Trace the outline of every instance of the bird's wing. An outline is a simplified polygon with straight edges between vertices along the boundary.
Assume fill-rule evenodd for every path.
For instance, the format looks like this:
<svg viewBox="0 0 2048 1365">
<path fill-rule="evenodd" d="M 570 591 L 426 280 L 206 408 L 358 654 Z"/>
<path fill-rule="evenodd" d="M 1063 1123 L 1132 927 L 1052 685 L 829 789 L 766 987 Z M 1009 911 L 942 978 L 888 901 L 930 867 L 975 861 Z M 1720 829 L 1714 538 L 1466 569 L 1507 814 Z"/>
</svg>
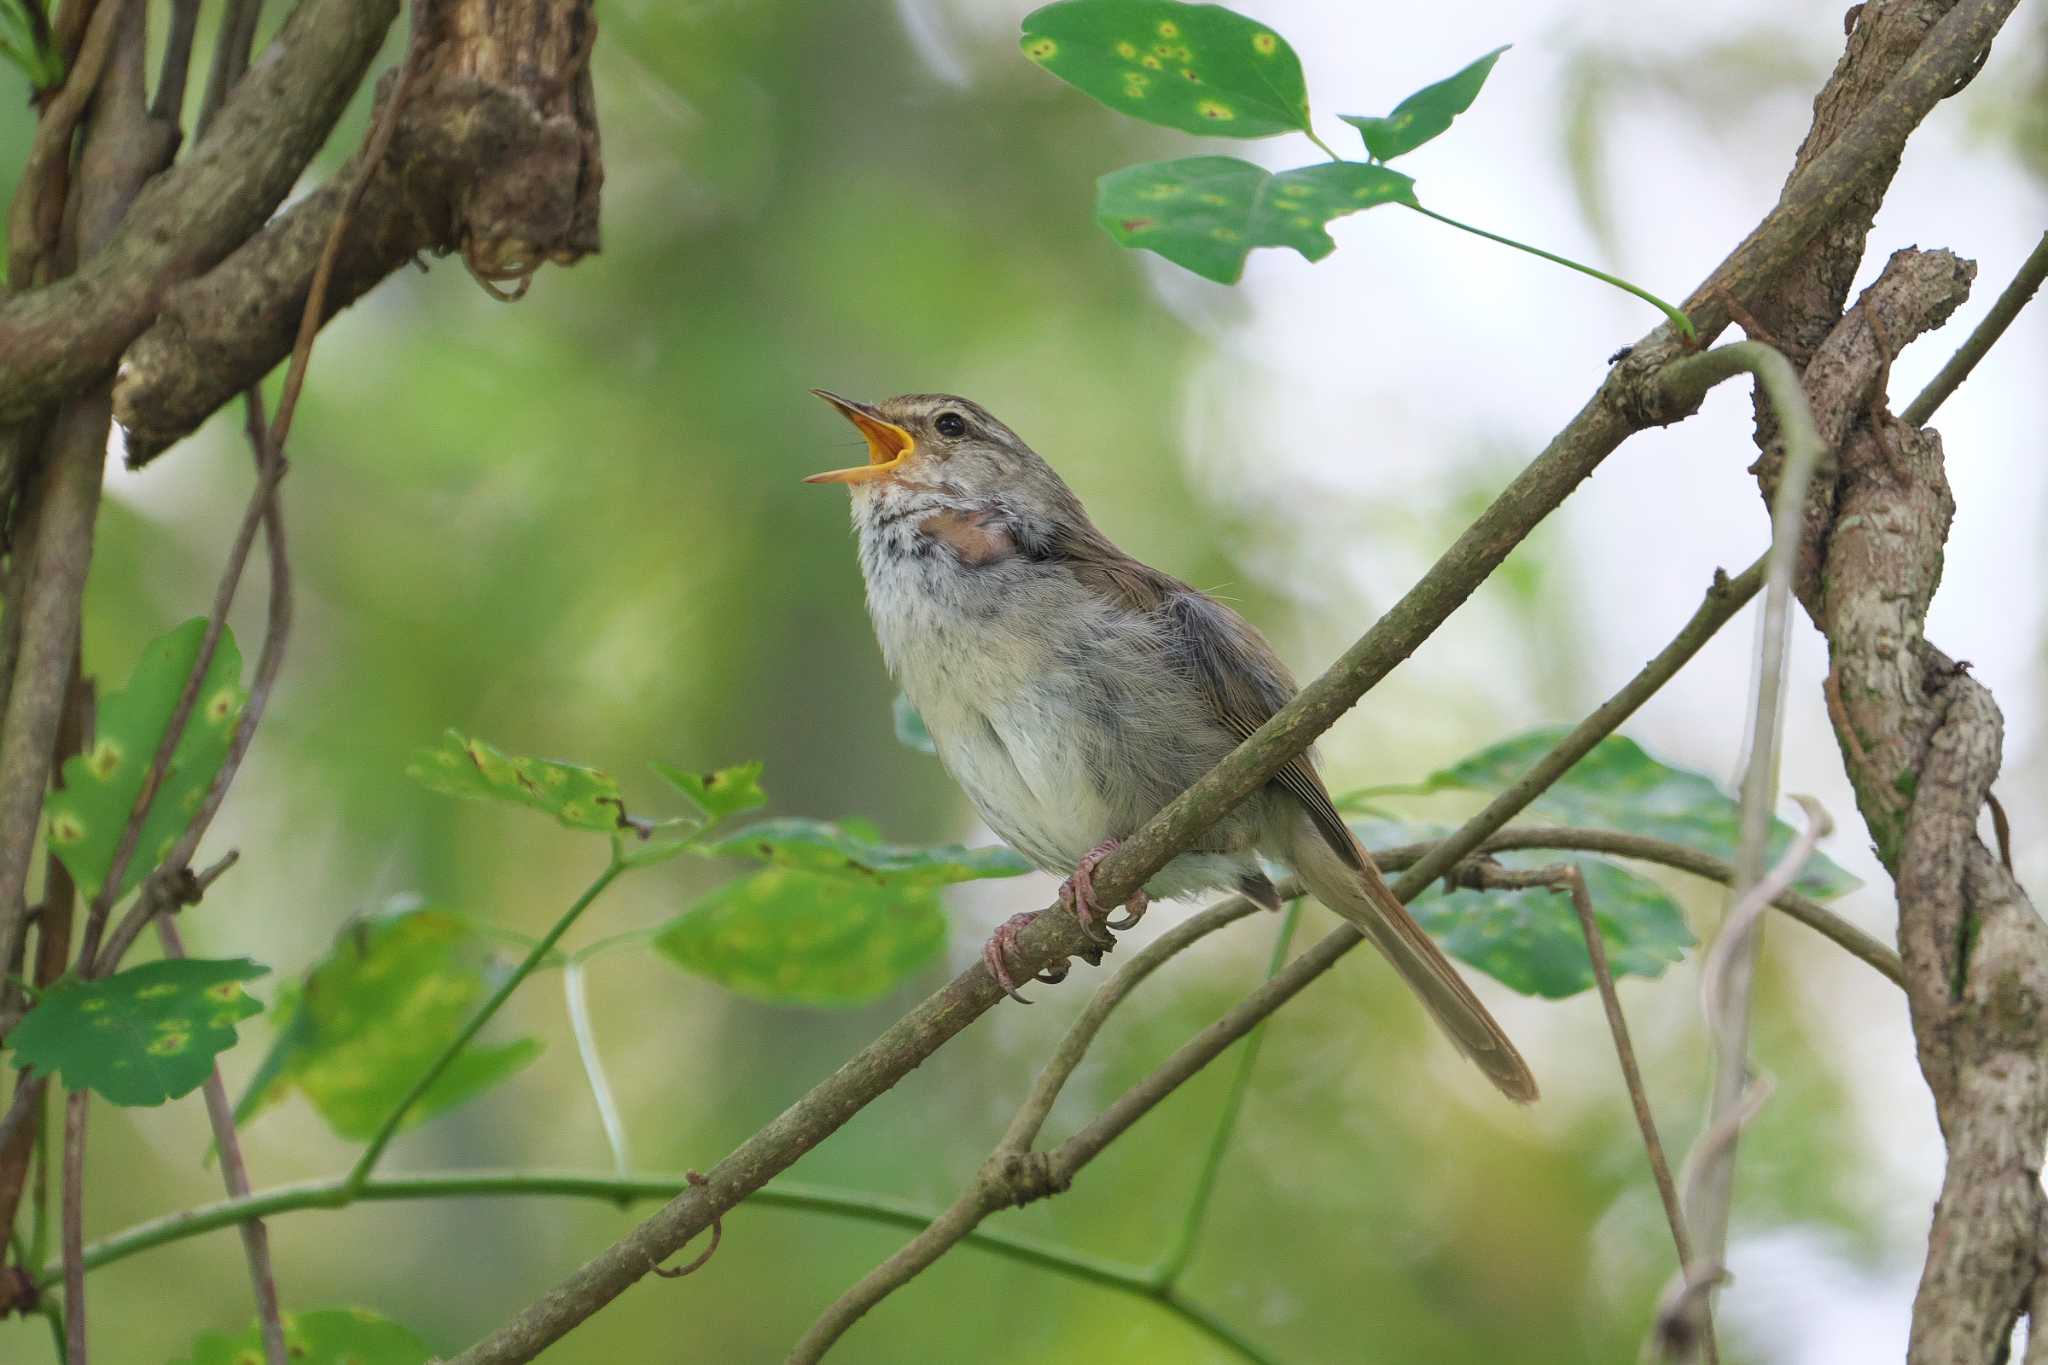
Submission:
<svg viewBox="0 0 2048 1365">
<path fill-rule="evenodd" d="M 1134 611 L 1161 616 L 1169 626 L 1175 664 L 1204 691 L 1220 723 L 1241 739 L 1251 735 L 1299 690 L 1286 667 L 1255 628 L 1232 609 L 1187 584 L 1123 553 L 1091 526 L 1083 525 L 1058 538 L 1050 548 L 1083 585 L 1118 600 Z M 1331 848 L 1353 868 L 1364 867 L 1360 847 L 1304 752 L 1280 770 L 1272 780 L 1301 804 Z"/>
</svg>

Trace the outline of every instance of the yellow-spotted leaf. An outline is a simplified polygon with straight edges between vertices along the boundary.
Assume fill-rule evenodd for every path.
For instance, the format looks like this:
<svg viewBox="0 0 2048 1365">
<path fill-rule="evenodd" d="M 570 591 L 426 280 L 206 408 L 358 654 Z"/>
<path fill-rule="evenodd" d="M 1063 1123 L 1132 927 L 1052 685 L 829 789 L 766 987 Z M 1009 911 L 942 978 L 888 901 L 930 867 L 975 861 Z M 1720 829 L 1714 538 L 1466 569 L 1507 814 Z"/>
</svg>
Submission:
<svg viewBox="0 0 2048 1365">
<path fill-rule="evenodd" d="M 669 922 L 654 941 L 658 950 L 678 965 L 708 977 L 739 994 L 776 1003 L 851 1006 L 883 995 L 938 956 L 946 938 L 946 922 L 935 891 L 773 866 L 726 884 Z"/>
<path fill-rule="evenodd" d="M 119 1106 L 154 1106 L 197 1089 L 211 1072 L 215 1056 L 236 1044 L 238 1023 L 262 1009 L 239 985 L 266 973 L 268 968 L 249 960 L 178 959 L 150 963 L 92 981 L 65 980 L 49 989 L 8 1036 L 16 1065 L 46 1076 L 59 1074 L 66 1089 L 90 1089 Z"/>
<path fill-rule="evenodd" d="M 334 1308 L 282 1315 L 287 1357 L 295 1365 L 422 1365 L 433 1352 L 410 1330 L 371 1311 L 358 1308 Z M 204 1333 L 195 1342 L 190 1354 L 181 1358 L 177 1365 L 262 1365 L 263 1351 L 260 1324 L 253 1324 L 237 1334 Z"/>
<path fill-rule="evenodd" d="M 651 765 L 656 773 L 685 796 L 714 823 L 735 814 L 758 808 L 766 803 L 767 797 L 758 783 L 764 765 L 757 761 L 703 773 L 691 771 L 657 760 Z"/>
<path fill-rule="evenodd" d="M 1337 217 L 1393 202 L 1414 203 L 1413 180 L 1399 172 L 1362 163 L 1325 163 L 1275 174 L 1234 157 L 1196 157 L 1127 167 L 1098 179 L 1096 219 L 1120 245 L 1150 250 L 1207 279 L 1228 285 L 1239 278 L 1247 255 L 1254 247 L 1290 247 L 1312 262 L 1336 249 L 1325 225 Z"/>
<path fill-rule="evenodd" d="M 467 799 L 508 801 L 545 812 L 572 829 L 612 833 L 624 827 L 624 804 L 615 780 L 600 770 L 548 760 L 510 755 L 479 739 L 467 738 L 450 729 L 439 747 L 420 750 L 406 770 L 408 775 L 435 792 Z"/>
<path fill-rule="evenodd" d="M 1458 115 L 1470 108 L 1500 55 L 1509 49 L 1505 45 L 1481 57 L 1452 76 L 1418 90 L 1401 101 L 1387 117 L 1341 115 L 1343 121 L 1357 127 L 1372 157 L 1384 161 L 1411 151 L 1446 131 Z"/>
<path fill-rule="evenodd" d="M 967 848 L 959 845 L 911 846 L 884 843 L 850 821 L 837 824 L 807 819 L 790 818 L 763 821 L 701 846 L 699 851 L 709 856 L 753 858 L 779 866 L 872 885 L 903 889 L 926 889 L 961 881 L 1017 875 L 1030 870 L 1028 862 L 1004 847 Z"/>
<path fill-rule="evenodd" d="M 104 697 L 97 711 L 95 740 L 88 751 L 68 759 L 63 766 L 64 788 L 50 795 L 46 813 L 48 843 L 88 899 L 100 893 L 149 770 L 199 652 L 207 623 L 196 617 L 147 645 L 124 690 Z M 231 633 L 223 629 L 184 729 L 150 805 L 122 879 L 119 896 L 133 889 L 160 862 L 187 827 L 224 762 L 246 697 L 240 685 L 242 660 Z"/>
<path fill-rule="evenodd" d="M 1060 0 L 1024 18 L 1019 45 L 1027 58 L 1120 113 L 1187 132 L 1237 138 L 1261 137 L 1309 128 L 1308 99 L 1300 61 L 1288 43 L 1269 27 L 1219 5 L 1178 3 L 1174 0 Z"/>
<path fill-rule="evenodd" d="M 292 1087 L 302 1091 L 338 1135 L 357 1140 L 368 1138 L 467 1022 L 503 970 L 490 942 L 467 917 L 441 908 L 406 908 L 364 918 L 343 931 L 328 954 L 298 984 L 281 992 L 273 1013 L 278 1036 L 236 1112 L 245 1118 Z M 539 1055 L 538 1040 L 524 1038 L 489 1046 L 474 1044 L 465 1049 L 407 1114 L 408 1127 L 457 1104 L 509 1077 Z"/>
</svg>

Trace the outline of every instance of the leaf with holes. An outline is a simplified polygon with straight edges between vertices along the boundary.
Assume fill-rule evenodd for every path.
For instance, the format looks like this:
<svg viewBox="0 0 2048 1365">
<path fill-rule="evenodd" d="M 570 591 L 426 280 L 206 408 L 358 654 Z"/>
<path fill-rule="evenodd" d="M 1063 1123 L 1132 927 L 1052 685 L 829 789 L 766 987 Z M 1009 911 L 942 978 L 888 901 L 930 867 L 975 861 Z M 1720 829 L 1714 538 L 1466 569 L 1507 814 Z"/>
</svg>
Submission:
<svg viewBox="0 0 2048 1365">
<path fill-rule="evenodd" d="M 692 772 L 664 762 L 657 761 L 651 764 L 655 772 L 684 795 L 714 823 L 735 814 L 758 808 L 766 803 L 767 798 L 758 781 L 764 765 L 757 761 L 703 773 Z"/>
<path fill-rule="evenodd" d="M 1412 178 L 1386 168 L 1357 163 L 1326 163 L 1275 174 L 1233 157 L 1199 157 L 1131 166 L 1104 176 L 1098 182 L 1097 221 L 1123 246 L 1150 250 L 1205 278 L 1225 285 L 1237 281 L 1251 248 L 1291 247 L 1312 262 L 1336 249 L 1325 225 L 1335 218 L 1386 203 L 1415 203 Z"/>
<path fill-rule="evenodd" d="M 509 801 L 547 813 L 571 829 L 614 833 L 622 827 L 624 807 L 616 781 L 600 770 L 542 759 L 508 755 L 482 740 L 467 738 L 450 729 L 438 748 L 419 750 L 406 773 L 433 791 L 465 799 Z"/>
<path fill-rule="evenodd" d="M 357 1307 L 284 1314 L 282 1320 L 287 1356 L 293 1365 L 421 1365 L 431 1357 L 431 1349 L 410 1330 L 375 1313 Z M 253 1324 L 237 1334 L 203 1333 L 196 1339 L 192 1352 L 177 1365 L 262 1365 L 263 1351 L 260 1324 Z"/>
<path fill-rule="evenodd" d="M 247 1117 L 292 1087 L 302 1091 L 338 1135 L 353 1140 L 367 1139 L 468 1021 L 503 972 L 491 943 L 467 917 L 441 908 L 407 908 L 366 917 L 344 929 L 327 955 L 297 985 L 281 992 L 272 1016 L 278 1029 L 275 1043 L 237 1109 L 237 1118 Z M 408 1127 L 475 1096 L 526 1066 L 541 1050 L 537 1039 L 522 1038 L 494 1046 L 467 1046 L 407 1114 Z"/>
<path fill-rule="evenodd" d="M 658 950 L 678 965 L 708 977 L 737 993 L 770 1002 L 811 1005 L 855 1005 L 885 994 L 939 955 L 946 937 L 946 922 L 935 891 L 773 866 L 727 883 L 669 922 L 654 941 Z"/>
<path fill-rule="evenodd" d="M 1025 17 L 1019 44 L 1026 57 L 1111 108 L 1136 118 L 1193 133 L 1251 139 L 1309 128 L 1308 99 L 1300 61 L 1287 42 L 1266 26 L 1219 5 L 1178 3 L 1174 0 L 1060 0 Z"/>
<path fill-rule="evenodd" d="M 196 617 L 148 644 L 123 691 L 107 696 L 99 705 L 91 750 L 67 759 L 63 766 L 64 788 L 51 794 L 46 812 L 48 845 L 70 872 L 82 895 L 90 899 L 100 893 L 139 794 L 200 649 L 207 625 Z M 231 633 L 224 628 L 194 700 L 192 712 L 153 798 L 114 900 L 132 890 L 167 854 L 189 824 L 225 761 L 246 696 L 240 684 L 242 661 Z"/>
<path fill-rule="evenodd" d="M 892 713 L 895 737 L 905 746 L 929 755 L 937 755 L 936 745 L 924 723 L 921 715 L 905 694 L 898 693 L 892 705 Z"/>
<path fill-rule="evenodd" d="M 1530 815 L 1566 824 L 1658 837 L 1732 862 L 1739 842 L 1740 807 L 1707 776 L 1658 761 L 1630 739 L 1616 735 L 1603 740 L 1529 807 Z M 1427 778 L 1423 791 L 1469 790 L 1497 792 L 1510 786 L 1567 733 L 1564 727 L 1542 728 L 1490 746 Z M 1818 851 L 1808 861 L 1793 886 L 1802 893 L 1817 898 L 1834 898 L 1858 887 L 1859 881 Z M 1795 839 L 1795 831 L 1783 821 L 1772 819 L 1767 862 L 1779 860 Z"/>
<path fill-rule="evenodd" d="M 1500 55 L 1509 49 L 1504 44 L 1442 81 L 1436 82 L 1406 97 L 1385 117 L 1341 115 L 1342 120 L 1358 128 L 1370 154 L 1379 161 L 1389 160 L 1423 145 L 1448 129 L 1457 116 L 1471 107 Z"/>
<path fill-rule="evenodd" d="M 967 848 L 959 845 L 909 846 L 879 842 L 868 830 L 809 819 L 791 818 L 759 822 L 699 848 L 707 856 L 755 858 L 778 866 L 900 889 L 924 889 L 967 880 L 1013 876 L 1029 871 L 1031 866 L 1020 856 L 1004 847 Z"/>
<path fill-rule="evenodd" d="M 239 986 L 270 970 L 250 960 L 179 959 L 150 963 L 92 981 L 63 980 L 50 988 L 8 1036 L 16 1065 L 46 1076 L 60 1073 L 66 1089 L 91 1089 L 118 1106 L 154 1106 L 197 1089 L 211 1072 L 215 1057 L 237 1043 L 236 1025 L 263 1008 Z"/>
</svg>

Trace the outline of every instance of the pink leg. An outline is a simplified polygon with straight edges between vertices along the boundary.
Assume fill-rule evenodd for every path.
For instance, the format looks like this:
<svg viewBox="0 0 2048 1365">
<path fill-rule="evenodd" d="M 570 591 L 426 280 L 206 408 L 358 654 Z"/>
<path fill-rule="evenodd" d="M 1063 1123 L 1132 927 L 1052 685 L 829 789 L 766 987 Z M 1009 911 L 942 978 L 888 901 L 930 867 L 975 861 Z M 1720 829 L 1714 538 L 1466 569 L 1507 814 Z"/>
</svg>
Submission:
<svg viewBox="0 0 2048 1365">
<path fill-rule="evenodd" d="M 1094 870 L 1105 857 L 1120 846 L 1121 839 L 1111 838 L 1103 841 L 1082 858 L 1071 877 L 1060 888 L 1060 900 L 1075 916 L 1085 931 L 1101 940 L 1108 941 L 1108 935 L 1097 931 L 1097 925 L 1101 915 L 1092 879 Z M 1149 906 L 1149 895 L 1140 887 L 1125 903 L 1127 913 L 1120 921 L 1100 920 L 1107 929 L 1121 931 L 1136 925 Z"/>
<path fill-rule="evenodd" d="M 1041 912 L 1031 911 L 1018 914 L 1005 921 L 984 946 L 983 959 L 991 974 L 1008 996 L 1022 1004 L 1033 1003 L 1021 994 L 1008 969 L 1008 957 L 1015 950 L 1018 932 Z M 1066 970 L 1064 966 L 1038 973 L 1035 979 L 1048 984 L 1056 984 L 1066 978 Z"/>
</svg>

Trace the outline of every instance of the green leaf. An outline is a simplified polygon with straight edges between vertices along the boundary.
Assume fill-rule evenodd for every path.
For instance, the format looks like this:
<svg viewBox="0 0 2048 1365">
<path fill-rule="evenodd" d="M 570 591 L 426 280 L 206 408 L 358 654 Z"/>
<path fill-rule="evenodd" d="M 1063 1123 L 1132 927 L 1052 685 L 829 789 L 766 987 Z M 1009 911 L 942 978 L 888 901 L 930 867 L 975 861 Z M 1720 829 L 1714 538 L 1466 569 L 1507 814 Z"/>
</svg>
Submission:
<svg viewBox="0 0 2048 1365">
<path fill-rule="evenodd" d="M 773 866 L 724 885 L 669 922 L 655 940 L 656 948 L 678 965 L 711 978 L 736 993 L 772 1002 L 814 1005 L 854 1005 L 882 996 L 941 953 L 947 924 L 934 889 L 891 885 Z"/>
<path fill-rule="evenodd" d="M 432 1350 L 410 1330 L 366 1309 L 343 1308 L 282 1315 L 287 1354 L 293 1365 L 423 1365 Z M 176 1365 L 260 1365 L 263 1355 L 260 1324 L 254 1324 L 237 1334 L 205 1333 L 198 1337 L 190 1354 Z"/>
<path fill-rule="evenodd" d="M 895 737 L 907 747 L 929 755 L 937 755 L 937 748 L 918 711 L 904 694 L 898 693 L 892 705 Z"/>
<path fill-rule="evenodd" d="M 1122 246 L 1148 249 L 1205 278 L 1224 284 L 1236 282 L 1253 247 L 1291 247 L 1313 262 L 1336 248 L 1324 226 L 1334 218 L 1389 202 L 1414 203 L 1413 180 L 1401 173 L 1362 163 L 1328 163 L 1272 174 L 1250 163 L 1229 157 L 1199 157 L 1131 166 L 1104 176 L 1098 181 L 1097 220 Z"/>
<path fill-rule="evenodd" d="M 406 773 L 432 791 L 465 799 L 508 801 L 548 813 L 568 828 L 613 833 L 623 827 L 625 810 L 616 780 L 599 770 L 547 760 L 508 755 L 486 742 L 448 730 L 440 747 L 419 750 Z"/>
<path fill-rule="evenodd" d="M 1530 815 L 1566 824 L 1638 834 L 1670 841 L 1732 862 L 1739 842 L 1740 806 L 1705 775 L 1659 762 L 1630 739 L 1617 735 L 1606 738 L 1530 806 Z M 1510 786 L 1566 734 L 1565 726 L 1536 730 L 1489 746 L 1428 778 L 1423 791 L 1466 790 L 1497 792 Z M 1861 883 L 1818 851 L 1808 861 L 1794 885 L 1802 894 L 1823 899 L 1843 895 Z M 1769 862 L 1781 858 L 1796 836 L 1791 826 L 1774 818 L 1769 837 Z"/>
<path fill-rule="evenodd" d="M 754 858 L 782 867 L 901 889 L 924 889 L 967 880 L 1013 876 L 1030 870 L 1030 864 L 1009 849 L 998 847 L 971 849 L 958 845 L 919 847 L 878 842 L 868 830 L 808 819 L 790 818 L 759 822 L 699 848 L 707 856 Z"/>
<path fill-rule="evenodd" d="M 688 798 L 714 823 L 735 814 L 758 808 L 766 803 L 767 797 L 758 783 L 764 765 L 757 761 L 699 774 L 657 760 L 651 765 L 655 772 Z"/>
<path fill-rule="evenodd" d="M 1542 889 L 1511 891 L 1442 890 L 1440 885 L 1419 896 L 1410 908 L 1445 951 L 1525 994 L 1561 999 L 1592 988 L 1595 982 L 1578 917 L 1568 894 Z M 1586 880 L 1613 975 L 1655 978 L 1696 943 L 1677 904 L 1658 884 L 1610 860 L 1593 856 L 1539 852 L 1497 854 L 1504 866 L 1524 868 L 1574 864 Z"/>
<path fill-rule="evenodd" d="M 1262 24 L 1218 5 L 1176 3 L 1172 0 L 1061 0 L 1031 13 L 1023 20 L 1020 48 L 1029 59 L 1113 109 L 1133 117 L 1192 133 L 1239 138 L 1253 138 L 1309 129 L 1308 99 L 1299 58 L 1284 39 Z"/>
<path fill-rule="evenodd" d="M 1390 115 L 1383 118 L 1341 114 L 1342 120 L 1358 128 L 1370 154 L 1378 160 L 1387 161 L 1423 145 L 1448 129 L 1456 117 L 1471 107 L 1499 56 L 1509 49 L 1504 44 L 1446 79 L 1422 88 L 1402 100 Z"/>
<path fill-rule="evenodd" d="M 301 1090 L 338 1135 L 353 1140 L 366 1140 L 460 1031 L 491 988 L 500 969 L 491 943 L 467 917 L 440 908 L 410 908 L 367 917 L 345 928 L 330 951 L 296 987 L 281 992 L 274 1014 L 278 1037 L 236 1113 L 247 1117 L 292 1086 Z M 517 1072 L 540 1053 L 538 1040 L 525 1038 L 494 1046 L 469 1045 L 407 1114 L 407 1127 L 468 1099 Z"/>
<path fill-rule="evenodd" d="M 198 653 L 207 623 L 196 617 L 147 645 L 124 690 L 104 698 L 97 711 L 96 737 L 90 751 L 69 758 L 63 765 L 65 788 L 52 794 L 46 808 L 48 842 L 88 900 L 101 892 L 122 835 Z M 240 685 L 241 658 L 230 631 L 223 629 L 189 718 L 145 818 L 115 900 L 139 884 L 183 834 L 225 760 L 246 696 Z"/>
<path fill-rule="evenodd" d="M 270 970 L 250 960 L 177 959 L 151 963 L 84 983 L 67 978 L 50 988 L 8 1036 L 16 1064 L 47 1076 L 60 1072 L 66 1089 L 90 1088 L 118 1106 L 154 1106 L 197 1089 L 211 1073 L 214 1058 L 237 1043 L 236 1024 L 263 1008 L 238 985 Z"/>
</svg>

